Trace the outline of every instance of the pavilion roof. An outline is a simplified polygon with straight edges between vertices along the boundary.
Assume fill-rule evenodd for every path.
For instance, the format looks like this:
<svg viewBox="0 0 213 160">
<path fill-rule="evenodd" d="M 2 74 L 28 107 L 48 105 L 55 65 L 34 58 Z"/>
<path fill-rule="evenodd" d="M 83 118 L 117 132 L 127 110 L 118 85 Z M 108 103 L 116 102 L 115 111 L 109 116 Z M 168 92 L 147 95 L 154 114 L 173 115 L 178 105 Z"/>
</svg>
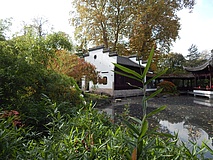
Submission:
<svg viewBox="0 0 213 160">
<path fill-rule="evenodd" d="M 162 75 L 159 77 L 157 78 L 166 79 L 193 79 L 194 77 L 195 76 L 191 73 L 186 73 L 188 74 L 183 73 L 181 74 L 166 74 Z M 153 77 L 156 75 L 154 74 L 147 74 L 147 77 Z"/>
<path fill-rule="evenodd" d="M 185 70 L 191 72 L 195 72 L 205 70 L 208 66 L 212 66 L 213 62 L 212 63 L 213 59 L 211 57 L 210 59 L 206 61 L 206 62 L 199 66 L 193 67 L 184 67 Z"/>
</svg>

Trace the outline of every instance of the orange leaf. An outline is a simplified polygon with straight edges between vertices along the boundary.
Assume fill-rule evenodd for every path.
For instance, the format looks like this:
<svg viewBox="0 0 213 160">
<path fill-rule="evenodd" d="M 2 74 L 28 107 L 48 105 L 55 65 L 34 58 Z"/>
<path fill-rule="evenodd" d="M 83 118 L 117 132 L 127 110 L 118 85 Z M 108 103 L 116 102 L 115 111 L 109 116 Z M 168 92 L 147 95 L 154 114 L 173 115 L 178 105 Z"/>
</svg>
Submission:
<svg viewBox="0 0 213 160">
<path fill-rule="evenodd" d="M 132 153 L 132 160 L 137 160 L 137 148 L 135 148 Z"/>
</svg>

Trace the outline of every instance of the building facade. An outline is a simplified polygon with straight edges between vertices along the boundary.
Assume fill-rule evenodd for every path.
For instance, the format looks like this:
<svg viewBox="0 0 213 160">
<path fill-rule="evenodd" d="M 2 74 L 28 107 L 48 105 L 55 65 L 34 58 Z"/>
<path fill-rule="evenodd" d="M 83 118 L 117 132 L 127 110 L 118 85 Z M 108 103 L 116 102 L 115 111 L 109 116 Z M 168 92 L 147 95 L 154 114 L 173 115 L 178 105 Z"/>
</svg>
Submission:
<svg viewBox="0 0 213 160">
<path fill-rule="evenodd" d="M 139 65 L 139 61 L 136 60 L 136 56 L 126 57 L 122 56 L 118 56 L 115 52 L 110 52 L 110 50 L 104 48 L 104 46 L 100 46 L 93 48 L 89 49 L 88 53 L 84 55 L 84 59 L 95 66 L 99 76 L 99 79 L 97 84 L 93 84 L 93 82 L 86 82 L 84 78 L 82 81 L 82 89 L 100 93 L 104 93 L 114 97 L 123 97 L 134 96 L 143 95 L 142 91 L 137 88 L 131 86 L 130 84 L 137 86 L 142 86 L 141 82 L 139 82 L 135 80 L 115 73 L 114 71 L 117 71 L 122 72 L 116 67 L 115 67 L 113 63 L 122 65 L 135 71 L 139 73 L 143 72 L 144 66 L 145 65 Z M 142 64 L 142 61 L 140 61 L 140 64 Z"/>
</svg>

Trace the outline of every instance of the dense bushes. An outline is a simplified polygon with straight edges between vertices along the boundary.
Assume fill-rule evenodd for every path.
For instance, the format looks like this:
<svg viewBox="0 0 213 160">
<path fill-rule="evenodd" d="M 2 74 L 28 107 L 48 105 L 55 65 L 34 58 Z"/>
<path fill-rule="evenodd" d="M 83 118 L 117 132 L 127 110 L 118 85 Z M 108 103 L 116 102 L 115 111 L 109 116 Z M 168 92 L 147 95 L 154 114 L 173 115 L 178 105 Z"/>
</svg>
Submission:
<svg viewBox="0 0 213 160">
<path fill-rule="evenodd" d="M 49 121 L 45 118 L 47 115 L 46 109 L 48 109 L 42 98 L 45 96 L 49 97 L 51 100 L 57 103 L 68 103 L 67 107 L 60 107 L 60 111 L 63 113 L 71 113 L 74 108 L 82 105 L 83 101 L 82 97 L 80 95 L 80 91 L 77 87 L 75 81 L 71 78 L 64 75 L 61 75 L 55 72 L 48 70 L 40 69 L 35 66 L 26 64 L 25 65 L 21 64 L 24 66 L 19 66 L 16 68 L 11 67 L 11 73 L 4 69 L 1 69 L 0 80 L 1 78 L 1 91 L 0 100 L 1 102 L 0 107 L 6 110 L 10 109 L 19 111 L 22 115 L 23 120 L 25 124 L 32 125 L 37 128 L 40 128 L 44 124 Z"/>
<path fill-rule="evenodd" d="M 44 132 L 44 125 L 49 121 L 47 117 L 47 111 L 48 107 L 43 99 L 46 96 L 54 102 L 58 104 L 61 104 L 59 108 L 62 114 L 66 113 L 72 114 L 76 108 L 82 105 L 83 101 L 82 97 L 80 96 L 81 92 L 73 78 L 68 76 L 57 73 L 56 72 L 46 68 L 46 66 L 39 61 L 34 56 L 34 61 L 29 61 L 27 58 L 27 54 L 30 54 L 32 51 L 26 49 L 24 50 L 19 48 L 21 47 L 17 44 L 23 44 L 19 41 L 15 43 L 12 41 L 0 41 L 0 108 L 4 110 L 14 110 L 18 111 L 21 115 L 22 122 L 26 125 L 33 126 L 35 131 Z M 66 108 L 63 104 L 67 103 Z M 18 45 L 18 49 L 16 45 Z M 22 50 L 24 53 L 23 55 Z"/>
</svg>

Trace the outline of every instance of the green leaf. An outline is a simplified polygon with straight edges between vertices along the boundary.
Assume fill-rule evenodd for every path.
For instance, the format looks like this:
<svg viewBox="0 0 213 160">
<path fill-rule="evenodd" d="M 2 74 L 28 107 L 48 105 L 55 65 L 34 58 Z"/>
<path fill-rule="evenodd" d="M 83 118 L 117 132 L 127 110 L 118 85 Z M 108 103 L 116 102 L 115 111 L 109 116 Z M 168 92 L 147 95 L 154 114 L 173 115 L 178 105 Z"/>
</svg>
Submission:
<svg viewBox="0 0 213 160">
<path fill-rule="evenodd" d="M 167 72 L 168 68 L 158 73 L 153 77 L 143 84 L 146 85 L 148 84 L 159 77 Z"/>
<path fill-rule="evenodd" d="M 147 117 L 150 117 L 160 112 L 166 108 L 166 106 L 162 106 L 158 108 L 148 114 Z"/>
<path fill-rule="evenodd" d="M 185 150 L 185 154 L 189 157 L 193 157 L 192 156 L 191 152 L 185 144 L 186 143 L 182 142 L 182 146 L 183 146 Z"/>
<path fill-rule="evenodd" d="M 151 64 L 154 53 L 154 45 L 152 48 L 149 56 L 148 61 L 145 68 L 141 77 L 141 79 L 144 79 L 147 74 Z"/>
<path fill-rule="evenodd" d="M 133 133 L 137 134 L 139 137 L 140 134 L 137 128 L 134 126 L 129 122 L 125 120 L 122 121 L 126 124 L 129 129 L 133 131 Z"/>
<path fill-rule="evenodd" d="M 139 139 L 140 141 L 142 138 L 142 136 L 143 138 L 146 133 L 148 129 L 148 121 L 146 119 L 142 125 L 141 131 Z"/>
<path fill-rule="evenodd" d="M 98 147 L 99 149 L 106 146 L 105 145 L 110 141 L 110 139 L 106 140 L 104 143 L 101 142 L 101 139 L 99 139 L 99 142 L 101 145 Z M 102 144 L 101 143 L 102 143 Z"/>
<path fill-rule="evenodd" d="M 116 73 L 123 76 L 128 77 L 132 79 L 134 79 L 141 82 L 141 79 L 138 79 L 138 78 L 124 73 L 116 71 L 113 71 Z"/>
<path fill-rule="evenodd" d="M 157 132 L 152 133 L 155 135 L 163 136 L 169 138 L 174 138 L 175 136 L 171 134 L 167 133 Z"/>
<path fill-rule="evenodd" d="M 139 89 L 142 90 L 144 89 L 135 85 L 133 85 L 129 83 L 127 83 L 128 85 Z"/>
<path fill-rule="evenodd" d="M 213 155 L 213 151 L 204 141 L 203 143 L 204 145 L 209 152 Z"/>
<path fill-rule="evenodd" d="M 163 88 L 161 88 L 157 90 L 146 98 L 145 101 L 149 100 L 149 99 L 154 97 L 160 93 L 161 91 L 162 93 Z"/>
<path fill-rule="evenodd" d="M 139 138 L 140 141 L 142 138 L 146 133 L 148 129 L 148 121 L 146 119 L 146 114 L 143 118 L 142 123 L 141 130 Z"/>
<path fill-rule="evenodd" d="M 126 73 L 128 73 L 135 76 L 136 77 L 141 80 L 143 80 L 141 75 L 135 71 L 126 67 L 123 66 L 119 64 L 113 63 L 115 67 L 116 67 L 125 72 Z"/>
<path fill-rule="evenodd" d="M 134 117 L 129 117 L 136 122 L 141 125 L 142 123 L 143 122 L 139 119 Z"/>
<path fill-rule="evenodd" d="M 155 144 L 156 141 L 154 137 L 146 146 L 144 149 L 144 150 L 148 151 L 152 149 L 154 148 L 152 147 L 154 143 Z"/>
</svg>

